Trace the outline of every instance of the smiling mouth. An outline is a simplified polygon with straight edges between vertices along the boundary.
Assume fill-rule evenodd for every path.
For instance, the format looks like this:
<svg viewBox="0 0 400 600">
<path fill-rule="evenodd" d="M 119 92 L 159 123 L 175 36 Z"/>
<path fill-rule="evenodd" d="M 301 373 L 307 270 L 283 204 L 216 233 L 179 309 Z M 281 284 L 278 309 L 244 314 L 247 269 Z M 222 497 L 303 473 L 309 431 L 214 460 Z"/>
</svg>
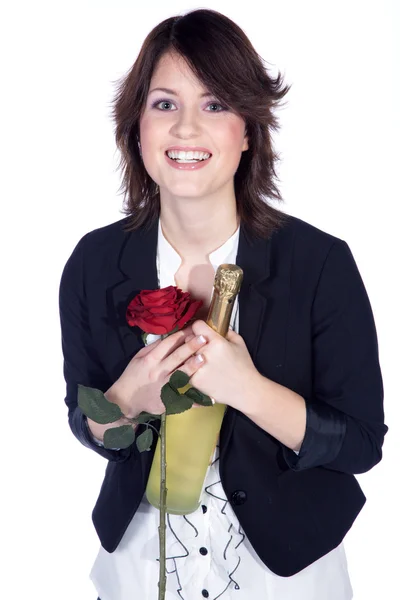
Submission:
<svg viewBox="0 0 400 600">
<path fill-rule="evenodd" d="M 168 151 L 166 151 L 165 154 L 169 159 L 174 161 L 175 162 L 183 164 L 187 164 L 203 162 L 208 160 L 212 157 L 211 153 L 207 158 L 191 159 L 172 158 L 172 157 L 168 155 Z"/>
</svg>

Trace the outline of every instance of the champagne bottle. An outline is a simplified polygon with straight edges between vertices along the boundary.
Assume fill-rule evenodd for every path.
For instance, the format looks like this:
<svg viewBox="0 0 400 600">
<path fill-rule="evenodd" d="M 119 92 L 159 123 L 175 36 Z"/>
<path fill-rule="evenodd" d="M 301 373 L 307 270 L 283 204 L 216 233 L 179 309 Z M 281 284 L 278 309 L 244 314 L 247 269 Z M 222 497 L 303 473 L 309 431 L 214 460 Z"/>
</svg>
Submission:
<svg viewBox="0 0 400 600">
<path fill-rule="evenodd" d="M 166 461 L 167 513 L 185 515 L 197 510 L 207 470 L 214 453 L 226 407 L 219 403 L 209 407 L 196 407 L 175 415 L 166 415 Z M 228 331 L 233 307 L 243 279 L 243 271 L 239 266 L 232 264 L 221 264 L 216 271 L 211 302 L 206 322 L 214 330 L 225 337 Z M 158 441 L 146 489 L 146 495 L 149 502 L 158 509 L 160 505 L 160 439 Z"/>
</svg>

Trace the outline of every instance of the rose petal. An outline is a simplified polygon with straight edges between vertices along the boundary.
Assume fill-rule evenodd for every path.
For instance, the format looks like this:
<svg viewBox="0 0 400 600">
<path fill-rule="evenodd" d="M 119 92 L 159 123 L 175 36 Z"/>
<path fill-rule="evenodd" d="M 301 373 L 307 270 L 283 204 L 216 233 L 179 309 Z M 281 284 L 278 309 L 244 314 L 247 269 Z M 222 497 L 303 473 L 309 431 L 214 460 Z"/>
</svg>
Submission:
<svg viewBox="0 0 400 600">
<path fill-rule="evenodd" d="M 202 306 L 203 302 L 192 300 L 189 292 L 184 292 L 175 286 L 168 286 L 165 288 L 154 290 L 143 290 L 138 294 L 129 302 L 126 313 L 126 317 L 127 321 L 130 326 L 137 326 L 147 333 L 159 335 L 166 334 L 177 328 L 181 329 L 187 322 L 191 320 L 199 308 Z"/>
<path fill-rule="evenodd" d="M 176 325 L 179 329 L 183 328 L 186 323 L 190 321 L 202 305 L 204 303 L 200 300 L 201 301 L 193 301 L 188 308 L 186 312 L 176 324 Z"/>
</svg>

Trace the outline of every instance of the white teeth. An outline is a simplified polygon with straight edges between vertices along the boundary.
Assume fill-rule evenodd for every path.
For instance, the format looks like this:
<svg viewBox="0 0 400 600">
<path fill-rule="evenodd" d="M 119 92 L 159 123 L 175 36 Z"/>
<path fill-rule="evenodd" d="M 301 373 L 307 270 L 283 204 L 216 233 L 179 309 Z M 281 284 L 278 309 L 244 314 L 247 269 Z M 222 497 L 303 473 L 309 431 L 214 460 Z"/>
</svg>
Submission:
<svg viewBox="0 0 400 600">
<path fill-rule="evenodd" d="M 196 151 L 189 151 L 185 152 L 185 151 L 170 150 L 166 153 L 171 159 L 188 160 L 203 160 L 208 158 L 212 155 L 204 152 Z"/>
</svg>

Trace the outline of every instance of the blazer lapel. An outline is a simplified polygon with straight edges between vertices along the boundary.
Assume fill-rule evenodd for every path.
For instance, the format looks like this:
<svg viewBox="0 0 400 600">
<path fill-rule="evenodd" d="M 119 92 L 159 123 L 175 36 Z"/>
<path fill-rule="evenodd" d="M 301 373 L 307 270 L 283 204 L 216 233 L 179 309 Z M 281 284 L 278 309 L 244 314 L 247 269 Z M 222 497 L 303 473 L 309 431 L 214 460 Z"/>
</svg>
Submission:
<svg viewBox="0 0 400 600">
<path fill-rule="evenodd" d="M 271 238 L 255 239 L 243 224 L 240 229 L 238 252 L 236 262 L 243 270 L 243 280 L 239 296 L 239 333 L 243 338 L 254 363 L 257 368 L 257 353 L 259 342 L 263 329 L 263 323 L 266 316 L 266 310 L 268 302 L 268 281 L 271 270 Z M 235 421 L 237 411 L 228 407 L 221 429 L 220 444 L 220 455 L 223 463 L 225 454 Z"/>
<path fill-rule="evenodd" d="M 262 329 L 262 324 L 268 300 L 267 288 L 265 283 L 270 275 L 271 246 L 270 239 L 253 239 L 247 228 L 243 225 L 240 232 L 237 258 L 236 262 L 244 271 L 243 281 L 239 295 L 239 333 L 244 339 L 252 359 L 256 361 L 257 350 Z"/>
<path fill-rule="evenodd" d="M 118 335 L 125 358 L 130 360 L 135 353 L 145 345 L 141 337 L 142 333 L 139 327 L 132 327 L 128 325 L 126 318 L 126 311 L 129 303 L 141 290 L 158 288 L 156 261 L 158 226 L 157 220 L 147 230 L 141 229 L 127 234 L 120 252 L 118 267 L 122 278 L 108 291 L 109 295 L 108 300 L 109 304 L 108 311 Z"/>
</svg>

